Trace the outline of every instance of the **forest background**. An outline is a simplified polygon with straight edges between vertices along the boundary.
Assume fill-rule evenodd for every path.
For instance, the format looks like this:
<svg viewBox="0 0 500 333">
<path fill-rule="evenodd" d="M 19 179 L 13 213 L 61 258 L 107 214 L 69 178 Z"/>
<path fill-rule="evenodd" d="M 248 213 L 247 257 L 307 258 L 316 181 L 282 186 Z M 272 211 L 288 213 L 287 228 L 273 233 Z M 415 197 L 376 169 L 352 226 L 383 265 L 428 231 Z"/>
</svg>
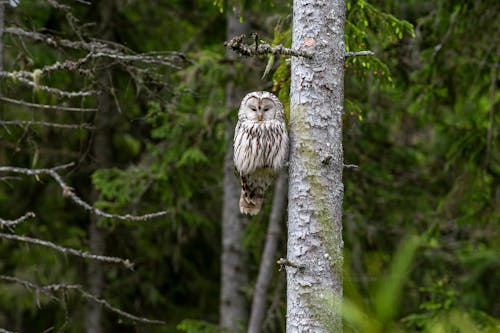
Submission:
<svg viewBox="0 0 500 333">
<path fill-rule="evenodd" d="M 227 84 L 235 85 L 242 94 L 256 90 L 273 90 L 287 106 L 289 66 L 284 56 L 271 63 L 266 56 L 252 58 L 228 57 L 224 45 L 231 8 L 222 1 L 71 1 L 67 2 L 23 0 L 2 4 L 0 119 L 0 329 L 22 332 L 135 332 L 218 331 L 221 275 L 224 156 L 229 139 L 228 124 L 235 125 L 237 105 L 227 105 Z M 488 332 L 499 329 L 500 305 L 500 178 L 498 69 L 500 56 L 500 3 L 496 1 L 347 1 L 346 51 L 373 50 L 376 56 L 347 58 L 345 68 L 344 163 L 358 166 L 344 170 L 345 197 L 343 218 L 345 259 L 344 292 L 347 301 L 344 331 L 378 332 L 443 332 L 477 330 Z M 291 1 L 275 1 L 235 2 L 237 16 L 264 41 L 290 46 Z M 264 211 L 246 224 L 243 232 L 244 266 L 249 281 L 240 287 L 250 304 L 262 254 L 272 202 L 271 190 Z M 286 302 L 285 274 L 275 265 L 261 329 L 266 332 L 283 332 Z M 134 270 L 126 262 L 100 263 L 28 241 L 28 237 L 64 247 L 131 260 Z M 126 214 L 137 215 L 163 212 L 146 221 L 115 218 Z M 282 235 L 276 258 L 286 257 L 285 224 L 282 220 Z M 394 273 L 399 273 L 396 285 L 384 283 Z M 100 210 L 75 203 L 74 195 Z M 59 106 L 50 110 L 33 104 Z M 147 318 L 165 323 L 147 323 Z"/>
</svg>

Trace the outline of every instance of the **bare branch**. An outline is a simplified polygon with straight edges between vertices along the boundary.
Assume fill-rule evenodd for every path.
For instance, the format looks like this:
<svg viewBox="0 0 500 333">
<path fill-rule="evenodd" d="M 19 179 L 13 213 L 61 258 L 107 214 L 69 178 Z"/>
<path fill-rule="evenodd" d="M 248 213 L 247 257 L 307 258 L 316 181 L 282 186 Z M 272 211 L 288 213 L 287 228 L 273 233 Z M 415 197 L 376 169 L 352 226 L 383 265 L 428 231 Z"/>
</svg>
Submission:
<svg viewBox="0 0 500 333">
<path fill-rule="evenodd" d="M 63 193 L 63 196 L 68 197 L 75 203 L 91 213 L 101 217 L 115 219 L 130 221 L 144 221 L 166 215 L 167 211 L 162 211 L 138 216 L 129 214 L 123 215 L 107 213 L 100 210 L 88 204 L 76 195 L 71 187 L 66 184 L 56 170 L 63 169 L 72 166 L 73 162 L 65 165 L 49 169 L 30 169 L 5 166 L 0 166 L 0 172 L 9 172 L 33 176 L 44 175 L 49 175 L 57 182 L 62 189 Z"/>
<path fill-rule="evenodd" d="M 92 254 L 84 251 L 71 248 L 67 248 L 45 240 L 12 234 L 0 233 L 0 238 L 14 240 L 34 244 L 46 247 L 53 249 L 62 253 L 80 257 L 87 259 L 110 263 L 115 263 L 124 265 L 128 269 L 133 269 L 134 263 L 127 259 Z"/>
<path fill-rule="evenodd" d="M 94 51 L 100 49 L 106 48 L 106 44 L 98 42 L 89 43 L 81 41 L 74 41 L 58 38 L 51 35 L 47 35 L 40 33 L 32 31 L 27 31 L 20 28 L 14 27 L 8 27 L 3 31 L 6 33 L 23 37 L 27 37 L 32 39 L 36 41 L 44 42 L 50 46 L 59 47 L 63 47 L 80 50 Z"/>
<path fill-rule="evenodd" d="M 37 41 L 44 42 L 50 46 L 57 47 L 63 47 L 80 50 L 84 50 L 90 52 L 87 56 L 94 58 L 106 57 L 126 61 L 134 61 L 152 64 L 158 64 L 178 68 L 174 63 L 178 61 L 185 61 L 183 54 L 173 53 L 169 56 L 166 56 L 155 53 L 131 54 L 133 55 L 126 54 L 119 50 L 109 42 L 98 41 L 94 40 L 90 42 L 80 41 L 74 41 L 58 38 L 54 36 L 31 31 L 27 31 L 16 27 L 9 27 L 4 30 L 7 33 L 19 36 L 31 38 Z"/>
<path fill-rule="evenodd" d="M 31 108 L 43 109 L 48 110 L 57 110 L 75 112 L 95 112 L 99 110 L 96 108 L 87 108 L 73 107 L 69 107 L 57 105 L 53 105 L 41 104 L 31 103 L 21 100 L 13 99 L 5 97 L 0 96 L 0 100 L 14 104 L 25 106 Z"/>
<path fill-rule="evenodd" d="M 286 258 L 280 258 L 276 263 L 280 266 L 279 270 L 281 271 L 285 266 L 293 267 L 298 269 L 302 269 L 306 268 L 302 265 L 297 264 L 293 262 L 292 262 Z"/>
<path fill-rule="evenodd" d="M 11 331 L 1 328 L 0 328 L 0 333 L 18 333 L 16 332 Z"/>
<path fill-rule="evenodd" d="M 70 98 L 75 97 L 82 97 L 96 95 L 99 93 L 95 90 L 83 91 L 74 91 L 72 92 L 68 91 L 64 91 L 59 89 L 38 84 L 31 80 L 24 77 L 26 75 L 25 72 L 20 72 L 20 74 L 7 72 L 3 71 L 0 71 L 0 77 L 10 78 L 32 87 L 36 90 L 40 90 L 48 92 L 57 95 Z"/>
<path fill-rule="evenodd" d="M 295 50 L 286 48 L 282 45 L 271 46 L 267 43 L 258 40 L 258 37 L 255 37 L 255 41 L 253 45 L 244 44 L 244 39 L 248 37 L 244 35 L 235 36 L 230 40 L 225 42 L 223 46 L 230 48 L 235 52 L 241 55 L 246 56 L 265 55 L 269 54 L 278 55 L 285 55 L 298 56 L 307 58 L 311 58 L 314 56 L 311 52 L 300 50 Z"/>
<path fill-rule="evenodd" d="M 344 164 L 344 168 L 349 169 L 357 169 L 358 167 L 358 165 L 352 164 Z"/>
<path fill-rule="evenodd" d="M 30 218 L 35 218 L 35 214 L 33 212 L 29 212 L 14 220 L 5 220 L 1 218 L 0 219 L 0 227 L 4 227 L 4 226 L 9 228 L 14 227 L 19 224 Z"/>
<path fill-rule="evenodd" d="M 107 309 L 121 316 L 137 322 L 140 322 L 150 324 L 165 324 L 165 321 L 155 320 L 136 316 L 114 307 L 109 304 L 106 300 L 98 298 L 95 296 L 87 292 L 80 288 L 76 290 L 79 290 L 84 297 L 93 301 L 103 306 Z"/>
<path fill-rule="evenodd" d="M 349 57 L 362 56 L 374 55 L 375 53 L 372 51 L 359 51 L 355 52 L 345 52 L 345 57 Z"/>
<path fill-rule="evenodd" d="M 110 311 L 133 321 L 149 324 L 165 324 L 164 321 L 150 319 L 134 315 L 112 306 L 107 301 L 96 296 L 86 291 L 79 285 L 58 284 L 54 284 L 42 286 L 32 283 L 32 282 L 15 277 L 0 275 L 0 279 L 10 282 L 21 284 L 26 288 L 35 290 L 41 293 L 45 294 L 54 299 L 60 301 L 62 300 L 53 293 L 62 290 L 66 291 L 67 290 L 77 291 L 85 298 L 103 306 Z"/>
<path fill-rule="evenodd" d="M 107 52 L 97 52 L 91 54 L 93 58 L 105 57 L 125 61 L 135 61 L 144 63 L 162 65 L 172 67 L 176 69 L 180 69 L 180 67 L 173 64 L 173 60 L 169 57 L 159 56 L 151 56 L 147 54 L 129 55 L 122 54 L 114 52 L 113 53 Z"/>
<path fill-rule="evenodd" d="M 81 128 L 86 129 L 93 130 L 96 128 L 90 124 L 85 123 L 79 124 L 65 124 L 48 122 L 40 121 L 32 121 L 14 120 L 6 121 L 2 120 L 1 122 L 0 120 L 0 125 L 7 125 L 30 126 L 41 126 L 58 128 L 69 129 L 76 129 Z"/>
</svg>

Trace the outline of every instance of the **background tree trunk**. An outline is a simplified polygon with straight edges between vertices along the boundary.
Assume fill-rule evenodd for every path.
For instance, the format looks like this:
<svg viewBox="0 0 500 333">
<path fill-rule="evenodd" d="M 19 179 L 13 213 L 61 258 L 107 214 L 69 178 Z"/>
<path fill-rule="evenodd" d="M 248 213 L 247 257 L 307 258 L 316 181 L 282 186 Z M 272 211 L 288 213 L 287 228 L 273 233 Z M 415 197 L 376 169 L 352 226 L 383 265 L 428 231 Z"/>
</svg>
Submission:
<svg viewBox="0 0 500 333">
<path fill-rule="evenodd" d="M 3 40 L 4 22 L 4 3 L 2 2 L 0 2 L 0 71 L 3 70 Z"/>
<path fill-rule="evenodd" d="M 220 296 L 220 316 L 219 323 L 222 327 L 234 330 L 241 329 L 247 321 L 248 311 L 247 298 L 243 290 L 248 283 L 248 273 L 245 263 L 245 258 L 242 240 L 243 227 L 248 223 L 248 219 L 240 214 L 239 207 L 240 185 L 234 171 L 233 154 L 233 137 L 235 124 L 229 120 L 225 122 L 227 143 L 224 164 L 224 177 L 223 184 L 224 188 L 222 223 L 221 285 Z M 225 90 L 227 110 L 238 108 L 243 92 L 235 86 L 233 79 L 234 75 L 232 66 L 228 66 L 229 74 Z M 238 11 L 231 11 L 232 1 L 228 1 L 227 20 L 227 38 L 229 39 L 236 35 L 245 33 L 247 29 L 247 24 L 239 22 Z M 230 58 L 234 57 L 234 52 L 228 51 L 226 57 Z"/>
<path fill-rule="evenodd" d="M 112 150 L 113 144 L 112 137 L 116 106 L 109 90 L 112 85 L 110 81 L 111 73 L 109 67 L 102 64 L 105 69 L 101 71 L 97 75 L 101 92 L 98 98 L 98 109 L 94 124 L 96 128 L 92 144 L 92 152 L 96 169 L 111 167 L 113 158 Z M 97 225 L 100 219 L 95 215 L 91 215 L 89 229 L 89 246 L 91 253 L 98 254 L 104 254 L 106 250 L 106 240 L 105 231 Z M 89 261 L 87 268 L 87 278 L 89 290 L 92 294 L 101 298 L 104 284 L 104 273 L 103 266 L 98 261 Z M 114 0 L 108 0 L 101 3 L 99 10 L 100 14 L 100 25 L 99 29 L 104 39 L 113 41 L 112 20 L 116 8 Z M 103 318 L 103 307 L 93 302 L 87 306 L 86 321 L 86 333 L 104 333 Z M 95 203 L 99 198 L 99 192 L 93 187 L 90 196 L 90 202 Z M 109 61 L 105 60 L 104 62 L 109 64 Z"/>
<path fill-rule="evenodd" d="M 275 187 L 273 200 L 273 204 L 266 236 L 266 240 L 253 297 L 248 333 L 257 333 L 261 331 L 266 311 L 266 303 L 269 285 L 271 280 L 273 269 L 276 269 L 276 254 L 278 245 L 282 231 L 281 225 L 285 209 L 287 190 L 287 174 L 283 172 L 278 176 Z"/>
<path fill-rule="evenodd" d="M 327 312 L 333 308 L 323 306 L 328 299 L 340 302 L 342 294 L 342 281 L 343 247 L 341 222 L 343 190 L 342 178 L 343 164 L 342 137 L 344 38 L 345 4 L 343 0 L 324 0 L 312 2 L 303 0 L 295 0 L 293 10 L 293 48 L 309 50 L 315 53 L 312 59 L 297 57 L 292 58 L 291 76 L 291 88 L 290 133 L 291 143 L 289 175 L 288 236 L 288 260 L 299 267 L 287 266 L 287 332 L 328 332 L 341 332 L 341 316 L 339 311 Z"/>
</svg>

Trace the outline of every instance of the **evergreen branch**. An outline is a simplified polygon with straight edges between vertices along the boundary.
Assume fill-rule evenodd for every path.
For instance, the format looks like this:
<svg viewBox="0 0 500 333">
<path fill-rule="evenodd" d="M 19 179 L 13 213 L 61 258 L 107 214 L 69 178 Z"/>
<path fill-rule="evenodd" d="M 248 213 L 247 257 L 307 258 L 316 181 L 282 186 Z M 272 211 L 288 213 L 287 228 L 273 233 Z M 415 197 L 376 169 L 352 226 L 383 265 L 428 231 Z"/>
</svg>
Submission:
<svg viewBox="0 0 500 333">
<path fill-rule="evenodd" d="M 374 55 L 375 53 L 372 51 L 359 51 L 355 52 L 345 52 L 345 57 L 349 57 L 362 56 Z"/>
<path fill-rule="evenodd" d="M 0 219 L 0 227 L 5 227 L 3 226 L 10 228 L 10 227 L 14 227 L 19 224 L 30 218 L 34 218 L 36 217 L 34 213 L 33 212 L 29 212 L 14 220 L 5 220 L 1 218 Z"/>
<path fill-rule="evenodd" d="M 49 169 L 31 169 L 14 167 L 4 166 L 0 166 L 0 172 L 8 172 L 22 174 L 31 176 L 48 175 L 56 181 L 62 189 L 64 197 L 68 197 L 75 203 L 91 213 L 98 216 L 106 218 L 123 220 L 128 221 L 144 221 L 163 216 L 167 214 L 167 211 L 163 211 L 136 216 L 128 214 L 124 215 L 108 213 L 101 211 L 101 210 L 90 205 L 84 201 L 73 192 L 73 188 L 67 185 L 56 171 L 62 169 L 73 166 L 73 162 L 68 164 Z"/>
<path fill-rule="evenodd" d="M 76 129 L 81 128 L 86 129 L 93 130 L 96 128 L 95 127 L 91 125 L 86 123 L 78 124 L 67 124 L 55 123 L 40 121 L 29 121 L 19 120 L 3 121 L 4 120 L 0 121 L 0 125 L 8 125 L 31 126 L 41 126 L 58 128 L 69 129 Z"/>
<path fill-rule="evenodd" d="M 25 72 L 20 72 L 20 74 L 7 72 L 3 71 L 0 71 L 0 77 L 9 78 L 15 80 L 32 87 L 36 90 L 40 90 L 48 92 L 57 95 L 65 97 L 83 97 L 88 96 L 97 95 L 97 91 L 92 90 L 88 91 L 72 91 L 74 92 L 65 91 L 55 88 L 41 85 L 25 77 Z"/>
<path fill-rule="evenodd" d="M 268 55 L 266 54 L 279 55 L 285 55 L 298 56 L 308 58 L 312 58 L 313 54 L 310 52 L 301 50 L 297 50 L 286 48 L 282 45 L 271 46 L 271 45 L 265 42 L 259 41 L 257 36 L 255 34 L 255 40 L 254 44 L 249 45 L 243 43 L 245 38 L 248 38 L 244 33 L 243 35 L 235 36 L 230 40 L 225 42 L 224 46 L 243 56 Z"/>
<path fill-rule="evenodd" d="M 165 324 L 164 321 L 150 319 L 134 315 L 119 309 L 109 304 L 107 301 L 92 294 L 83 289 L 80 285 L 56 284 L 41 286 L 26 280 L 20 279 L 16 277 L 0 275 L 0 279 L 6 281 L 20 284 L 26 288 L 35 290 L 61 302 L 62 300 L 53 293 L 62 290 L 72 290 L 77 291 L 85 298 L 92 301 L 121 316 L 136 322 L 139 322 L 149 324 Z"/>
<path fill-rule="evenodd" d="M 87 259 L 110 263 L 122 264 L 128 269 L 133 269 L 134 264 L 129 260 L 116 257 L 112 257 L 94 254 L 77 249 L 64 247 L 56 244 L 52 242 L 35 238 L 13 234 L 0 233 L 0 238 L 9 239 L 38 245 L 50 248 L 65 254 L 76 256 Z"/>
<path fill-rule="evenodd" d="M 53 105 L 41 104 L 31 103 L 21 100 L 13 99 L 1 96 L 0 95 L 0 100 L 14 104 L 25 106 L 31 108 L 43 109 L 48 110 L 57 110 L 75 112 L 95 112 L 99 110 L 96 108 L 87 108 L 73 107 L 69 107 L 57 105 Z"/>
</svg>

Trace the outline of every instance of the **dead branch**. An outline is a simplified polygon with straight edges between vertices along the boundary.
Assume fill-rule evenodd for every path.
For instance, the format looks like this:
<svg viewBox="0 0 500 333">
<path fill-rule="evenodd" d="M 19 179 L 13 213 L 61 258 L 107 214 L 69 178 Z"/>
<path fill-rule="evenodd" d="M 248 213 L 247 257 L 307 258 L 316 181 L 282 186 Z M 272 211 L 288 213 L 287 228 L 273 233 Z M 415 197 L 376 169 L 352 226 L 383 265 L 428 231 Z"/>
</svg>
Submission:
<svg viewBox="0 0 500 333">
<path fill-rule="evenodd" d="M 347 169 L 357 169 L 358 167 L 358 165 L 352 164 L 344 164 L 343 167 Z"/>
<path fill-rule="evenodd" d="M 71 248 L 67 248 L 48 241 L 42 240 L 37 238 L 33 238 L 25 236 L 21 236 L 14 234 L 0 233 L 0 238 L 14 240 L 34 244 L 46 247 L 53 249 L 62 253 L 80 257 L 87 259 L 110 263 L 115 263 L 124 265 L 128 269 L 133 269 L 134 263 L 127 259 L 122 259 L 122 258 L 97 255 L 84 251 Z"/>
<path fill-rule="evenodd" d="M 280 266 L 279 270 L 281 271 L 285 266 L 292 267 L 299 269 L 304 269 L 304 266 L 302 265 L 297 264 L 291 261 L 286 258 L 280 258 L 276 263 Z"/>
<path fill-rule="evenodd" d="M 29 212 L 14 220 L 5 220 L 1 218 L 0 219 L 0 227 L 7 227 L 9 228 L 14 227 L 19 224 L 30 218 L 34 218 L 36 217 L 34 213 L 33 212 Z"/>
<path fill-rule="evenodd" d="M 359 51 L 355 52 L 345 52 L 345 57 L 349 57 L 362 56 L 374 55 L 375 53 L 372 51 Z"/>
<path fill-rule="evenodd" d="M 0 125 L 9 126 L 7 125 L 28 126 L 39 126 L 59 128 L 66 129 L 76 129 L 81 128 L 86 129 L 93 130 L 96 128 L 90 124 L 85 123 L 79 124 L 65 124 L 48 122 L 40 121 L 32 121 L 14 120 L 6 121 L 2 120 L 1 122 L 0 120 Z"/>
<path fill-rule="evenodd" d="M 77 196 L 72 188 L 65 183 L 61 177 L 56 171 L 70 167 L 74 165 L 74 163 L 70 163 L 68 164 L 49 169 L 31 169 L 14 167 L 4 166 L 0 166 L 0 172 L 6 172 L 22 174 L 31 176 L 48 175 L 54 179 L 60 186 L 63 192 L 63 196 L 68 197 L 75 203 L 91 213 L 101 217 L 129 221 L 144 221 L 166 215 L 167 211 L 162 211 L 138 216 L 129 214 L 123 215 L 107 213 L 102 211 L 101 210 L 90 205 Z"/>
<path fill-rule="evenodd" d="M 1 328 L 0 328 L 0 333 L 18 333 L 16 332 L 11 331 Z"/>
<path fill-rule="evenodd" d="M 65 91 L 55 88 L 41 85 L 29 79 L 25 78 L 25 72 L 20 72 L 19 76 L 16 72 L 10 73 L 11 72 L 0 71 L 0 77 L 9 78 L 22 83 L 32 87 L 36 90 L 40 90 L 64 97 L 72 98 L 73 97 L 81 97 L 97 95 L 99 93 L 95 90 L 83 91 L 75 91 L 71 92 L 69 91 Z"/>
<path fill-rule="evenodd" d="M 61 302 L 61 297 L 58 297 L 54 294 L 58 291 L 77 291 L 85 298 L 103 306 L 110 311 L 130 320 L 137 322 L 149 324 L 165 324 L 164 321 L 150 319 L 134 315 L 112 306 L 107 301 L 96 296 L 86 291 L 79 285 L 58 284 L 54 284 L 42 286 L 38 285 L 26 280 L 20 279 L 16 277 L 0 275 L 0 279 L 10 282 L 20 284 L 26 288 L 35 290 L 48 296 L 53 299 L 57 300 Z"/>
<path fill-rule="evenodd" d="M 13 35 L 30 38 L 36 41 L 43 42 L 50 46 L 57 47 L 64 47 L 79 50 L 94 51 L 100 49 L 106 48 L 106 44 L 98 42 L 94 42 L 90 43 L 82 41 L 73 41 L 56 37 L 51 35 L 44 34 L 33 31 L 27 31 L 23 29 L 16 27 L 8 27 L 4 29 L 4 32 Z"/>
<path fill-rule="evenodd" d="M 265 42 L 259 40 L 256 34 L 254 36 L 254 43 L 249 45 L 244 43 L 244 41 L 247 37 L 244 33 L 243 35 L 235 36 L 230 40 L 225 42 L 224 46 L 243 56 L 268 55 L 266 54 L 279 55 L 283 55 L 298 56 L 307 58 L 311 58 L 314 56 L 311 52 L 300 50 L 295 50 L 286 48 L 282 45 L 271 46 L 271 45 Z"/>
<path fill-rule="evenodd" d="M 57 105 L 53 105 L 41 104 L 31 103 L 21 100 L 13 99 L 1 96 L 0 95 L 0 100 L 6 102 L 10 103 L 24 106 L 29 108 L 49 110 L 57 110 L 73 112 L 95 112 L 99 110 L 96 108 L 87 108 L 73 107 L 69 107 Z"/>
<path fill-rule="evenodd" d="M 98 58 L 105 57 L 125 61 L 139 62 L 151 64 L 156 64 L 178 68 L 175 64 L 175 62 L 186 60 L 183 55 L 177 53 L 167 56 L 152 52 L 140 54 L 126 54 L 113 45 L 109 42 L 105 42 L 94 40 L 90 42 L 82 41 L 74 41 L 60 38 L 50 35 L 46 35 L 38 32 L 28 31 L 15 27 L 7 27 L 3 32 L 10 34 L 30 38 L 36 41 L 44 42 L 50 46 L 57 47 L 62 47 L 80 50 L 84 50 L 90 52 L 87 56 L 93 58 Z"/>
</svg>

